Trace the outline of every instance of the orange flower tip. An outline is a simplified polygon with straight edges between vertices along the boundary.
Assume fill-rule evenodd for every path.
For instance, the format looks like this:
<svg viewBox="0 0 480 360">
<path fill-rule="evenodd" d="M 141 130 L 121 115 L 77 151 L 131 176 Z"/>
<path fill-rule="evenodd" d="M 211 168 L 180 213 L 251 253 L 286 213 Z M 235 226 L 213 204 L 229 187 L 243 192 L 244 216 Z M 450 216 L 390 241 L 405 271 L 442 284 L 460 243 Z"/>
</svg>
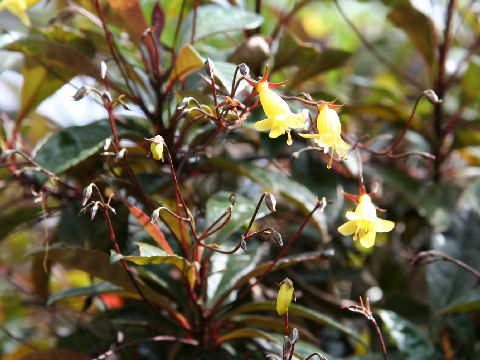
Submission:
<svg viewBox="0 0 480 360">
<path fill-rule="evenodd" d="M 292 137 L 291 136 L 291 132 L 289 131 L 287 131 L 287 145 L 291 146 L 293 143 Z"/>
<path fill-rule="evenodd" d="M 280 83 L 268 83 L 268 85 L 269 89 L 272 89 L 282 86 L 288 82 L 286 81 L 284 81 Z"/>
</svg>

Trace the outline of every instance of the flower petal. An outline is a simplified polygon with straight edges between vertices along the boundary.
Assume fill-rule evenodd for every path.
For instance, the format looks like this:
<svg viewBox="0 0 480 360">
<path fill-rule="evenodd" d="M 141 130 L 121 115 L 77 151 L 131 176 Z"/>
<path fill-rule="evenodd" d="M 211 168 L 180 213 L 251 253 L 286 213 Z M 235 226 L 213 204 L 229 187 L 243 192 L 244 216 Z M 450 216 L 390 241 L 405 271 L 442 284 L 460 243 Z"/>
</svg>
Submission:
<svg viewBox="0 0 480 360">
<path fill-rule="evenodd" d="M 370 231 L 368 232 L 359 234 L 359 237 L 360 243 L 363 247 L 368 248 L 372 247 L 373 246 L 375 242 L 376 232 L 374 231 Z"/>
<path fill-rule="evenodd" d="M 277 138 L 279 136 L 284 134 L 285 132 L 281 126 L 274 126 L 276 127 L 272 127 L 271 132 L 270 130 L 269 137 L 272 138 Z"/>
<path fill-rule="evenodd" d="M 300 133 L 297 135 L 299 135 L 304 138 L 311 138 L 316 139 L 320 137 L 320 135 L 318 134 L 304 134 Z"/>
<path fill-rule="evenodd" d="M 388 232 L 392 230 L 394 228 L 395 224 L 394 222 L 387 220 L 385 220 L 378 218 L 375 221 L 375 231 L 378 232 Z"/>
<path fill-rule="evenodd" d="M 351 235 L 355 233 L 357 229 L 357 225 L 356 221 L 348 221 L 348 222 L 342 225 L 338 228 L 338 230 L 342 235 L 346 236 Z"/>
<path fill-rule="evenodd" d="M 272 123 L 271 119 L 267 118 L 267 119 L 262 120 L 255 123 L 254 126 L 255 129 L 260 131 L 264 131 L 269 129 L 272 127 Z"/>
<path fill-rule="evenodd" d="M 362 219 L 362 216 L 359 214 L 355 212 L 349 211 L 347 211 L 345 217 L 349 220 L 358 220 Z"/>
<path fill-rule="evenodd" d="M 286 121 L 287 126 L 291 128 L 298 128 L 303 127 L 303 126 L 305 122 L 305 118 L 303 113 L 299 114 L 292 114 L 287 116 Z"/>
</svg>

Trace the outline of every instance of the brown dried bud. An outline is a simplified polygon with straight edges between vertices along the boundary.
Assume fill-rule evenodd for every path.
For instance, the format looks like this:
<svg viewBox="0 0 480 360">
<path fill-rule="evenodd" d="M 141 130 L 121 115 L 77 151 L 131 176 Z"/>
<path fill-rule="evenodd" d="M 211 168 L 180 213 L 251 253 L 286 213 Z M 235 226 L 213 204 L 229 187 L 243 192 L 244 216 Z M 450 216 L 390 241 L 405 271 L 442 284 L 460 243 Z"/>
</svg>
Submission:
<svg viewBox="0 0 480 360">
<path fill-rule="evenodd" d="M 156 223 L 158 221 L 160 212 L 160 208 L 156 208 L 158 209 L 154 210 L 151 216 L 151 220 L 149 221 L 152 223 Z"/>
<path fill-rule="evenodd" d="M 242 240 L 241 238 L 240 246 L 242 249 L 243 250 L 246 252 L 247 250 L 247 245 L 245 240 L 242 234 Z"/>
<path fill-rule="evenodd" d="M 284 358 L 288 358 L 289 354 L 290 354 L 292 348 L 292 344 L 290 339 L 288 336 L 284 336 L 283 350 Z M 287 357 L 285 357 L 286 355 Z"/>
<path fill-rule="evenodd" d="M 107 69 L 107 65 L 103 60 L 101 63 L 101 78 L 104 79 L 106 78 L 108 67 Z"/>
<path fill-rule="evenodd" d="M 78 101 L 82 99 L 83 97 L 88 96 L 92 89 L 92 87 L 84 85 L 80 87 L 73 96 L 74 101 Z"/>
<path fill-rule="evenodd" d="M 99 207 L 99 203 L 98 201 L 92 206 L 91 211 L 91 220 L 93 220 L 94 219 L 96 214 Z"/>
<path fill-rule="evenodd" d="M 271 229 L 272 233 L 274 239 L 280 247 L 283 247 L 283 240 L 281 234 L 277 231 L 273 229 Z"/>
</svg>

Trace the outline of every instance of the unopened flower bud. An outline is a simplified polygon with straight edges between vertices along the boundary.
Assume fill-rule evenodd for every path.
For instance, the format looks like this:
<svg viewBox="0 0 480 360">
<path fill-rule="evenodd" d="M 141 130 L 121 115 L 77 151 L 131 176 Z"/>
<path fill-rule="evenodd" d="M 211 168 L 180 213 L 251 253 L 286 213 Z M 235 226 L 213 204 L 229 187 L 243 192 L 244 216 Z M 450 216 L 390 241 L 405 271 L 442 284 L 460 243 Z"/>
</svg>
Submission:
<svg viewBox="0 0 480 360">
<path fill-rule="evenodd" d="M 242 249 L 243 250 L 246 252 L 247 250 L 247 245 L 245 240 L 244 239 L 243 234 L 242 236 L 242 240 L 241 238 L 240 246 Z"/>
<path fill-rule="evenodd" d="M 428 89 L 423 92 L 428 100 L 433 104 L 435 105 L 436 104 L 442 103 L 442 99 L 439 99 L 437 95 L 432 89 Z"/>
<path fill-rule="evenodd" d="M 99 207 L 99 203 L 98 201 L 92 206 L 91 211 L 91 220 L 93 220 L 94 219 L 96 214 Z"/>
<path fill-rule="evenodd" d="M 215 69 L 213 61 L 209 58 L 208 57 L 204 63 L 204 65 L 205 71 L 210 78 L 212 78 L 215 71 Z"/>
<path fill-rule="evenodd" d="M 284 356 L 286 355 L 288 357 L 291 351 L 292 347 L 292 343 L 289 337 L 288 336 L 284 336 L 283 351 Z"/>
<path fill-rule="evenodd" d="M 265 203 L 268 208 L 272 211 L 275 212 L 276 210 L 276 200 L 274 196 L 270 193 L 265 193 Z"/>
<path fill-rule="evenodd" d="M 126 158 L 125 157 L 127 152 L 126 148 L 124 148 L 120 150 L 115 156 L 115 160 L 118 161 L 120 159 Z"/>
<path fill-rule="evenodd" d="M 250 70 L 248 66 L 244 63 L 241 63 L 239 66 L 239 70 L 241 74 L 241 75 L 246 76 L 248 76 L 250 72 Z"/>
<path fill-rule="evenodd" d="M 110 147 L 112 143 L 112 139 L 111 138 L 107 138 L 105 141 L 104 145 L 103 149 L 104 147 L 104 151 L 107 151 Z"/>
<path fill-rule="evenodd" d="M 297 328 L 293 328 L 292 332 L 290 336 L 290 340 L 292 344 L 294 344 L 298 342 L 299 340 L 299 333 Z"/>
<path fill-rule="evenodd" d="M 101 78 L 104 79 L 106 78 L 107 70 L 108 69 L 106 64 L 103 60 L 101 63 Z"/>
<path fill-rule="evenodd" d="M 92 194 L 94 184 L 92 183 L 84 189 L 83 194 L 82 206 L 85 206 L 86 204 L 89 200 Z"/>
<path fill-rule="evenodd" d="M 160 208 L 159 208 L 155 210 L 154 210 L 151 216 L 151 218 L 150 222 L 152 223 L 156 223 L 158 221 L 160 212 Z"/>
<path fill-rule="evenodd" d="M 113 102 L 112 101 L 112 98 L 110 93 L 109 91 L 105 91 L 101 93 L 102 98 L 104 102 L 109 103 Z"/>
<path fill-rule="evenodd" d="M 80 87 L 73 96 L 74 101 L 78 101 L 82 99 L 83 97 L 88 96 L 92 89 L 90 86 L 88 86 L 84 85 Z"/>
<path fill-rule="evenodd" d="M 276 305 L 276 310 L 279 315 L 283 315 L 288 312 L 288 309 L 291 303 L 292 299 L 294 295 L 294 289 L 293 284 L 291 280 L 286 277 L 280 284 L 280 288 L 277 296 Z"/>
<path fill-rule="evenodd" d="M 271 229 L 273 237 L 277 244 L 281 247 L 283 247 L 283 240 L 281 234 L 277 231 L 273 229 Z"/>
</svg>

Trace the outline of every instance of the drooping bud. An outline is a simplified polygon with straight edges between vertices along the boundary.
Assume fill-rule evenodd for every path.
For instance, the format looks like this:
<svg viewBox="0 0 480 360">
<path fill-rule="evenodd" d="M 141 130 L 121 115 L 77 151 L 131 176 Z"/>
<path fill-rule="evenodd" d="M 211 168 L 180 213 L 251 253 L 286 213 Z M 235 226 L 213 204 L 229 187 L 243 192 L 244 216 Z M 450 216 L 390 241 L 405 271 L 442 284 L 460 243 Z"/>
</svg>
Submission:
<svg viewBox="0 0 480 360">
<path fill-rule="evenodd" d="M 82 85 L 76 92 L 73 96 L 74 101 L 78 101 L 82 99 L 83 97 L 88 96 L 92 89 L 92 87 L 84 85 Z"/>
<path fill-rule="evenodd" d="M 284 359 L 286 355 L 288 357 L 290 353 L 292 348 L 292 344 L 290 339 L 288 336 L 284 336 L 283 351 L 284 357 Z"/>
<path fill-rule="evenodd" d="M 271 229 L 273 237 L 277 244 L 281 247 L 283 247 L 283 240 L 281 234 L 273 228 Z"/>
<path fill-rule="evenodd" d="M 204 63 L 204 67 L 205 71 L 210 78 L 212 78 L 215 71 L 215 69 L 213 61 L 209 58 L 208 57 Z"/>
<path fill-rule="evenodd" d="M 94 184 L 92 183 L 86 187 L 83 192 L 83 195 L 82 206 L 85 206 L 87 202 L 88 202 L 92 194 Z"/>
<path fill-rule="evenodd" d="M 158 221 L 160 212 L 160 208 L 156 208 L 158 209 L 154 210 L 151 216 L 151 220 L 149 221 L 152 223 L 156 223 Z"/>
<path fill-rule="evenodd" d="M 247 245 L 245 240 L 242 234 L 242 240 L 241 238 L 240 246 L 242 249 L 243 250 L 246 252 L 247 250 Z"/>
<path fill-rule="evenodd" d="M 126 148 L 122 148 L 115 156 L 115 160 L 117 161 L 121 159 L 125 158 L 127 151 L 127 149 Z"/>
<path fill-rule="evenodd" d="M 299 333 L 297 328 L 293 328 L 292 332 L 290 336 L 290 340 L 292 344 L 294 344 L 298 342 L 299 340 Z"/>
<path fill-rule="evenodd" d="M 101 63 L 101 78 L 104 79 L 106 78 L 107 70 L 108 69 L 106 64 L 103 60 Z"/>
<path fill-rule="evenodd" d="M 423 92 L 431 104 L 435 105 L 443 102 L 443 100 L 438 98 L 437 94 L 431 89 L 428 89 Z"/>
<path fill-rule="evenodd" d="M 245 63 L 241 63 L 239 66 L 239 70 L 241 74 L 242 75 L 248 77 L 249 73 L 250 73 L 250 69 L 249 68 Z"/>
<path fill-rule="evenodd" d="M 94 219 L 96 214 L 99 207 L 99 203 L 98 201 L 92 206 L 91 211 L 91 220 L 93 220 Z"/>
<path fill-rule="evenodd" d="M 280 284 L 280 288 L 277 296 L 276 305 L 276 310 L 279 315 L 283 315 L 288 312 L 288 309 L 291 303 L 292 299 L 294 295 L 294 289 L 293 284 L 291 280 L 286 277 Z"/>
<path fill-rule="evenodd" d="M 107 151 L 110 147 L 112 143 L 112 139 L 111 138 L 107 138 L 105 141 L 104 145 L 103 149 L 104 147 L 104 151 Z"/>
<path fill-rule="evenodd" d="M 265 192 L 265 203 L 268 208 L 272 211 L 275 212 L 276 210 L 276 200 L 273 194 L 267 192 L 266 194 Z"/>
</svg>

